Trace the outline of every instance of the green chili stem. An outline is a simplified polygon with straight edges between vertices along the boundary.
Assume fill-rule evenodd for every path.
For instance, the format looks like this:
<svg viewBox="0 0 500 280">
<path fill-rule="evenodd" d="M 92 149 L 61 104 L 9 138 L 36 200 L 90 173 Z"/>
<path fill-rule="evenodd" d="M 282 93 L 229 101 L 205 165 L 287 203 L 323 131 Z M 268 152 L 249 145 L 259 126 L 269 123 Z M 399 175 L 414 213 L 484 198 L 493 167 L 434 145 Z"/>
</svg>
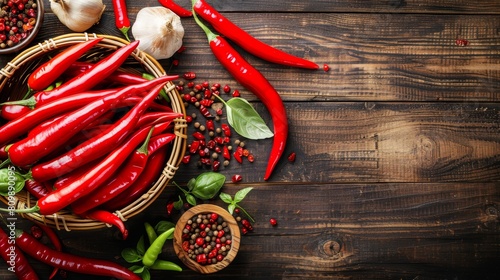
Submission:
<svg viewBox="0 0 500 280">
<path fill-rule="evenodd" d="M 213 41 L 218 35 L 211 31 L 206 25 L 202 23 L 198 17 L 193 8 L 192 13 L 196 23 L 199 25 L 206 34 L 207 38 L 209 42 Z M 192 4 L 193 6 L 196 4 L 198 0 L 192 0 Z"/>
</svg>

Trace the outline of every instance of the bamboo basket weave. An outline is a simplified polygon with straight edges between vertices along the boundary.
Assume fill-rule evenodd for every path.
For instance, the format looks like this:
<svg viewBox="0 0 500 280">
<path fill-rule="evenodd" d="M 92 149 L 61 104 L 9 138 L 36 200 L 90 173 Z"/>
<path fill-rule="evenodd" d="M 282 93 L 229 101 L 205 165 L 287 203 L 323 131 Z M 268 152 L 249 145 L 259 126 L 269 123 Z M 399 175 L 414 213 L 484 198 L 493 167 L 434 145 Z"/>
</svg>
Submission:
<svg viewBox="0 0 500 280">
<path fill-rule="evenodd" d="M 129 43 L 118 37 L 106 35 L 83 33 L 74 33 L 52 38 L 36 45 L 22 52 L 0 70 L 0 101 L 4 102 L 8 99 L 20 99 L 27 90 L 26 82 L 29 75 L 39 64 L 44 62 L 56 53 L 72 45 L 98 37 L 104 38 L 93 50 L 89 57 L 93 55 L 97 59 L 118 48 Z M 176 136 L 172 143 L 169 155 L 162 173 L 154 185 L 138 199 L 126 207 L 113 212 L 124 221 L 133 216 L 138 214 L 151 204 L 160 194 L 174 175 L 180 164 L 187 145 L 187 124 L 184 118 L 179 118 L 174 121 L 173 131 Z M 19 215 L 40 224 L 44 224 L 59 230 L 63 229 L 67 231 L 76 230 L 90 230 L 104 227 L 109 225 L 94 220 L 82 218 L 73 214 L 68 210 L 63 210 L 52 215 L 41 215 L 37 213 L 25 213 Z M 162 76 L 166 74 L 159 62 L 143 51 L 136 49 L 124 64 L 124 68 L 133 70 L 139 68 L 157 77 Z M 185 116 L 186 112 L 181 98 L 173 83 L 169 81 L 164 88 L 171 101 L 171 106 L 174 112 L 181 113 Z M 36 199 L 23 189 L 14 197 L 15 207 L 19 209 L 30 208 L 36 204 Z M 7 204 L 9 198 L 0 196 L 0 200 Z"/>
</svg>

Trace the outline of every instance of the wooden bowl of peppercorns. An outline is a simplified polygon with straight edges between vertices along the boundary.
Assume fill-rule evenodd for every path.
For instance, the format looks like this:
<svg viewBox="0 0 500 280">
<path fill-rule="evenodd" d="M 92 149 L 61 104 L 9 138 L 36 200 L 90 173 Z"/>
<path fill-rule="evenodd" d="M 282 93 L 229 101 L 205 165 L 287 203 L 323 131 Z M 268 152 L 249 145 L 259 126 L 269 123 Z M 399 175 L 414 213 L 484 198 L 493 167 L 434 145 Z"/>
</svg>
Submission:
<svg viewBox="0 0 500 280">
<path fill-rule="evenodd" d="M 42 25 L 44 17 L 44 6 L 42 0 L 0 0 L 1 7 L 0 12 L 0 54 L 8 54 L 22 51 L 24 49 L 31 43 L 36 36 Z"/>
<path fill-rule="evenodd" d="M 239 249 L 240 239 L 240 233 L 238 225 L 233 216 L 226 210 L 216 205 L 208 204 L 201 204 L 188 209 L 181 217 L 176 224 L 173 241 L 175 251 L 180 260 L 188 267 L 193 270 L 205 274 L 217 272 L 228 266 L 234 259 Z"/>
</svg>

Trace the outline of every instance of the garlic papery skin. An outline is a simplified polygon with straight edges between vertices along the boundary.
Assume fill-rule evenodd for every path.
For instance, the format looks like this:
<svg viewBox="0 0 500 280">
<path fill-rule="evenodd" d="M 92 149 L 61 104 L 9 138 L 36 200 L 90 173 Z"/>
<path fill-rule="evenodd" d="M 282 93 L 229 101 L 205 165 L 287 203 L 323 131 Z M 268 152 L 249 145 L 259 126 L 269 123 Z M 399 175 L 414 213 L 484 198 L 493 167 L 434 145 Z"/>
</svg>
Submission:
<svg viewBox="0 0 500 280">
<path fill-rule="evenodd" d="M 100 18 L 106 7 L 101 0 L 50 0 L 50 6 L 52 11 L 64 25 L 74 32 L 84 32 L 95 24 L 99 22 Z"/>
<path fill-rule="evenodd" d="M 159 6 L 142 8 L 138 13 L 135 21 L 132 27 L 132 34 L 135 40 L 139 40 L 138 48 L 147 53 L 157 60 L 170 58 L 175 52 L 181 48 L 184 34 L 184 29 L 181 23 L 180 17 L 173 12 L 171 10 L 161 6 Z"/>
</svg>

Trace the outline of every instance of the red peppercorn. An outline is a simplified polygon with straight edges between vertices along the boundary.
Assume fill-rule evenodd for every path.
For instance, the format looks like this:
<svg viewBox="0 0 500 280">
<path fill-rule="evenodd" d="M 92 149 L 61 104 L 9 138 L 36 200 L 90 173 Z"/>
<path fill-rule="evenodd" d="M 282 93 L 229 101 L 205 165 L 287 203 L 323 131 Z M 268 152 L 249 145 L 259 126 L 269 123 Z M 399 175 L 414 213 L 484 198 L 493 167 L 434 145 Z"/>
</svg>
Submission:
<svg viewBox="0 0 500 280">
<path fill-rule="evenodd" d="M 270 223 L 272 226 L 276 226 L 277 224 L 277 220 L 274 218 L 270 218 Z"/>
<path fill-rule="evenodd" d="M 192 80 L 196 78 L 196 74 L 193 72 L 187 72 L 183 74 L 183 78 L 187 80 Z"/>
<path fill-rule="evenodd" d="M 328 64 L 324 64 L 323 67 L 324 72 L 328 72 L 330 69 L 330 68 Z"/>
<path fill-rule="evenodd" d="M 182 243 L 182 247 L 185 252 L 188 252 L 190 248 L 189 249 L 190 245 L 189 241 L 185 240 L 187 241 L 185 241 Z"/>
<path fill-rule="evenodd" d="M 30 230 L 31 230 L 31 235 L 37 239 L 40 239 L 43 235 L 43 233 L 42 229 L 38 226 L 37 225 L 33 225 Z"/>
<path fill-rule="evenodd" d="M 221 165 L 220 161 L 216 160 L 214 160 L 212 166 L 213 171 L 219 171 L 220 167 L 220 163 Z"/>
<path fill-rule="evenodd" d="M 198 237 L 196 240 L 196 244 L 199 246 L 201 246 L 205 243 L 205 239 L 201 237 Z"/>
<path fill-rule="evenodd" d="M 168 202 L 166 209 L 167 207 L 167 214 L 169 217 L 172 213 L 174 208 L 174 202 L 170 202 L 169 204 Z"/>
<path fill-rule="evenodd" d="M 204 254 L 198 254 L 196 257 L 196 259 L 197 263 L 202 264 L 206 264 L 207 262 L 207 256 Z"/>
<path fill-rule="evenodd" d="M 251 163 L 253 163 L 255 159 L 253 155 L 254 154 L 251 154 L 247 156 L 248 161 Z"/>
<path fill-rule="evenodd" d="M 235 90 L 232 94 L 233 97 L 240 97 L 240 94 L 238 90 Z"/>
<path fill-rule="evenodd" d="M 288 161 L 291 162 L 295 162 L 296 157 L 296 153 L 294 152 L 292 152 L 288 157 Z"/>
<path fill-rule="evenodd" d="M 224 258 L 224 256 L 220 254 L 219 253 L 216 257 L 217 261 L 219 261 L 219 262 L 223 260 Z"/>
<path fill-rule="evenodd" d="M 231 180 L 232 180 L 233 183 L 236 183 L 242 181 L 242 176 L 238 174 L 234 174 L 236 175 L 233 175 Z"/>
<path fill-rule="evenodd" d="M 229 93 L 231 89 L 229 85 L 225 85 L 223 88 L 223 90 L 225 93 Z"/>
</svg>

